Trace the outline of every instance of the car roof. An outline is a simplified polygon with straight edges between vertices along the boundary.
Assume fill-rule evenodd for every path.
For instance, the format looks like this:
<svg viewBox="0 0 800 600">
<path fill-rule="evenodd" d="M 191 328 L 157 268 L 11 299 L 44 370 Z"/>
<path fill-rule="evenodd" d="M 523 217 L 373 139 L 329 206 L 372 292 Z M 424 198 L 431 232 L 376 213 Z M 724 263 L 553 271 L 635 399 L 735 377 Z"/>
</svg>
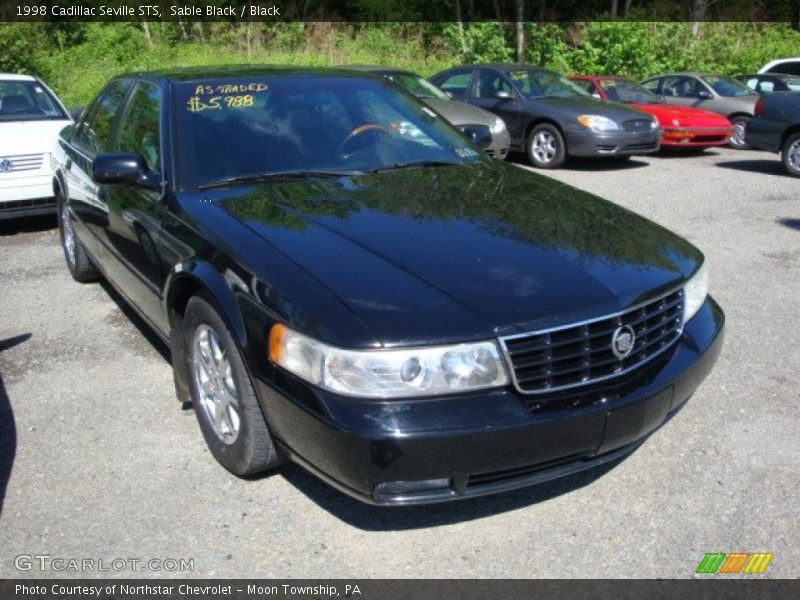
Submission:
<svg viewBox="0 0 800 600">
<path fill-rule="evenodd" d="M 473 63 L 456 66 L 450 69 L 467 68 L 492 68 L 500 70 L 520 69 L 549 71 L 551 70 L 541 66 L 523 63 L 503 63 L 498 62 L 494 63 Z"/>
<path fill-rule="evenodd" d="M 656 75 L 646 78 L 647 79 L 651 79 L 664 77 L 677 76 L 704 77 L 702 76 L 726 76 L 720 73 L 708 72 L 687 71 L 678 72 L 664 73 Z"/>
<path fill-rule="evenodd" d="M 138 72 L 127 73 L 118 77 L 137 77 L 164 80 L 177 83 L 181 82 L 228 77 L 255 76 L 288 76 L 297 75 L 320 76 L 373 76 L 365 70 L 357 70 L 344 67 L 304 67 L 280 65 L 224 65 L 220 66 L 203 66 Z"/>
<path fill-rule="evenodd" d="M 363 72 L 386 73 L 405 73 L 414 74 L 414 72 L 410 70 L 401 68 L 378 65 L 354 64 L 347 65 L 342 65 L 336 68 L 352 71 Z"/>
<path fill-rule="evenodd" d="M 15 81 L 34 81 L 37 79 L 31 75 L 22 74 L 0 73 L 0 79 L 10 80 Z"/>
<path fill-rule="evenodd" d="M 573 75 L 569 75 L 568 78 L 594 79 L 621 80 L 632 80 L 631 78 L 623 76 L 613 75 L 582 75 L 577 74 Z"/>
</svg>

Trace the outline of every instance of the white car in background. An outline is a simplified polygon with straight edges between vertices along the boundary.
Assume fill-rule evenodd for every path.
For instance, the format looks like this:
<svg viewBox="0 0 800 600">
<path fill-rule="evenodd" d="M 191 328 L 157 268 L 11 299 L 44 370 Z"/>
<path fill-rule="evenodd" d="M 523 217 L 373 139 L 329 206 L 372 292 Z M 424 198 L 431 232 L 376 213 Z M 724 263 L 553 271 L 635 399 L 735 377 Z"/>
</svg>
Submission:
<svg viewBox="0 0 800 600">
<path fill-rule="evenodd" d="M 793 75 L 800 75 L 800 57 L 795 57 L 793 58 L 786 58 L 773 60 L 762 67 L 758 72 L 759 74 L 768 73 L 777 73 Z"/>
<path fill-rule="evenodd" d="M 64 106 L 46 85 L 33 76 L 0 73 L 0 220 L 26 215 L 50 213 L 55 211 L 55 205 L 50 158 L 50 154 L 61 130 L 73 121 Z"/>
</svg>

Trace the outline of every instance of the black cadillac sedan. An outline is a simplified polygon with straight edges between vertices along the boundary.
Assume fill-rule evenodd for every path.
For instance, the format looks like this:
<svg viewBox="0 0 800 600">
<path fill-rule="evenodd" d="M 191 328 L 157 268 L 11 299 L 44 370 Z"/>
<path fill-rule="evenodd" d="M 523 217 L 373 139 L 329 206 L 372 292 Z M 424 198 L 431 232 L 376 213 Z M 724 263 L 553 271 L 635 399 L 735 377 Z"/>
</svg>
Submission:
<svg viewBox="0 0 800 600">
<path fill-rule="evenodd" d="M 662 133 L 654 116 L 621 104 L 604 102 L 593 97 L 572 82 L 557 73 L 538 67 L 515 64 L 476 64 L 457 67 L 438 73 L 429 80 L 456 99 L 491 111 L 504 120 L 510 134 L 512 150 L 524 151 L 533 167 L 556 168 L 562 166 L 570 156 L 593 157 L 608 157 L 623 161 L 634 155 L 650 154 L 659 150 Z"/>
<path fill-rule="evenodd" d="M 721 346 L 724 315 L 708 293 L 703 255 L 689 243 L 649 221 L 597 197 L 484 156 L 435 112 L 381 77 L 351 71 L 253 67 L 197 69 L 123 76 L 110 82 L 76 125 L 66 128 L 54 152 L 60 230 L 67 266 L 78 282 L 105 277 L 170 346 L 177 399 L 191 403 L 212 455 L 236 476 L 260 473 L 291 459 L 343 491 L 366 502 L 391 505 L 459 499 L 528 485 L 605 463 L 631 451 L 684 405 L 713 366 Z"/>
</svg>

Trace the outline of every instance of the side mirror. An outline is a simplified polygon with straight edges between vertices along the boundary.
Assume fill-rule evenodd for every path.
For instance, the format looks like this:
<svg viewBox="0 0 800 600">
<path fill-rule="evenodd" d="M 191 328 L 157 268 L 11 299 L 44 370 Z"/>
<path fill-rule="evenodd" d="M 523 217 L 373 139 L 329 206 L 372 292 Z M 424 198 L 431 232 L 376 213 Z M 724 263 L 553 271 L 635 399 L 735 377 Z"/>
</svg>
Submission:
<svg viewBox="0 0 800 600">
<path fill-rule="evenodd" d="M 448 91 L 444 91 L 445 95 L 452 99 L 454 97 L 452 93 L 453 92 Z"/>
<path fill-rule="evenodd" d="M 96 156 L 92 162 L 92 178 L 96 183 L 108 185 L 138 185 L 151 188 L 157 188 L 159 183 L 158 174 L 148 169 L 143 155 L 128 153 L 107 153 Z"/>
<path fill-rule="evenodd" d="M 477 125 L 464 125 L 459 128 L 463 135 L 469 139 L 477 148 L 483 151 L 489 148 L 492 143 L 492 135 L 490 130 L 487 126 Z"/>
<path fill-rule="evenodd" d="M 510 93 L 506 91 L 502 90 L 498 90 L 495 94 L 495 98 L 503 100 L 510 100 L 512 97 Z"/>
<path fill-rule="evenodd" d="M 699 90 L 697 96 L 699 99 L 708 100 L 712 98 L 712 94 L 709 91 L 705 90 Z"/>
<path fill-rule="evenodd" d="M 80 107 L 74 107 L 69 109 L 69 114 L 73 121 L 77 123 L 80 119 L 84 112 L 84 108 Z"/>
</svg>

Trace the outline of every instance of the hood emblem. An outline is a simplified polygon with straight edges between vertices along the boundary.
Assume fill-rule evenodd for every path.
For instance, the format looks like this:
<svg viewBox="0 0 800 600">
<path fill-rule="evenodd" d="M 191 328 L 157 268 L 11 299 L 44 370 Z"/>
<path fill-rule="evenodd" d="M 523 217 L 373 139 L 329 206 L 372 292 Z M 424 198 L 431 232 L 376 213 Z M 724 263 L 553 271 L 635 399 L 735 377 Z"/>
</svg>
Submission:
<svg viewBox="0 0 800 600">
<path fill-rule="evenodd" d="M 625 325 L 617 328 L 612 335 L 611 344 L 611 348 L 614 355 L 620 360 L 627 358 L 633 351 L 635 343 L 635 330 L 629 325 Z"/>
<path fill-rule="evenodd" d="M 11 161 L 7 159 L 2 159 L 4 160 L 0 160 L 0 172 L 6 172 L 11 170 L 12 166 L 12 165 Z"/>
</svg>

